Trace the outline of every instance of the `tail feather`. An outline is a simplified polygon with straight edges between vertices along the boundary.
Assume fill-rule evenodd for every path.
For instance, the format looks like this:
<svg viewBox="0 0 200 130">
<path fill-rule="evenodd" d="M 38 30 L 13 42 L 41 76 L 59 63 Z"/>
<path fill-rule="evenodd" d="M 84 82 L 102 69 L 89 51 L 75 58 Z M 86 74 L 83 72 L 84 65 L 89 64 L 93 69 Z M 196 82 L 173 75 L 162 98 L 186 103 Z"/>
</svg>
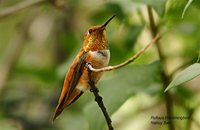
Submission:
<svg viewBox="0 0 200 130">
<path fill-rule="evenodd" d="M 57 110 L 56 108 L 55 114 L 54 114 L 52 122 L 54 122 L 57 117 L 62 113 L 63 109 L 62 108 L 58 108 Z"/>
<path fill-rule="evenodd" d="M 72 92 L 68 99 L 62 99 L 66 101 L 59 101 L 58 105 L 57 105 L 53 119 L 53 123 L 55 119 L 62 113 L 63 109 L 67 107 L 77 100 L 83 93 L 84 92 L 77 89 L 75 89 L 74 92 Z"/>
</svg>

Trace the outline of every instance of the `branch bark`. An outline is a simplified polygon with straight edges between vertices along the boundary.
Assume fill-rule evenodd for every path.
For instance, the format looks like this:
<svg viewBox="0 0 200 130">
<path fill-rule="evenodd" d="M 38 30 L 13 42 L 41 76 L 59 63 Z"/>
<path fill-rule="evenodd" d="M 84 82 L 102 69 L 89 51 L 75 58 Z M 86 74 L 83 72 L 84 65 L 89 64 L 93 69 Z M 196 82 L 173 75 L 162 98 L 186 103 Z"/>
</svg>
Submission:
<svg viewBox="0 0 200 130">
<path fill-rule="evenodd" d="M 139 57 L 142 53 L 148 49 L 149 47 L 157 42 L 158 42 L 158 41 L 161 37 L 158 33 L 153 40 L 152 38 L 152 41 L 148 44 L 146 46 L 133 56 L 124 62 L 114 66 L 108 66 L 103 68 L 97 69 L 93 68 L 89 63 L 88 65 L 89 69 L 94 72 L 98 72 L 109 71 L 116 69 L 118 69 L 125 66 L 129 64 Z"/>
<path fill-rule="evenodd" d="M 120 64 L 114 66 L 110 66 L 98 69 L 93 68 L 91 64 L 87 63 L 86 67 L 88 67 L 88 72 L 89 82 L 88 82 L 90 86 L 90 91 L 93 92 L 94 96 L 95 96 L 95 100 L 98 104 L 100 108 L 103 113 L 106 120 L 107 124 L 109 130 L 113 130 L 112 122 L 110 117 L 109 116 L 105 106 L 104 105 L 102 98 L 98 93 L 99 91 L 97 87 L 96 87 L 91 75 L 92 72 L 97 72 L 110 71 L 116 69 L 118 69 L 125 66 L 129 64 L 135 60 L 137 58 L 146 50 L 152 45 L 156 43 L 156 42 L 162 37 L 158 34 L 153 40 L 137 53 L 133 56 L 124 62 Z"/>
<path fill-rule="evenodd" d="M 163 89 L 164 91 L 168 85 L 170 81 L 170 79 L 168 75 L 167 74 L 165 64 L 165 58 L 164 54 L 163 54 L 159 43 L 155 45 L 157 46 L 156 47 L 158 52 L 159 58 L 162 64 L 163 71 L 162 75 Z M 153 14 L 152 9 L 150 6 L 147 6 L 147 8 L 149 19 L 151 31 L 153 38 L 158 32 L 158 27 L 156 26 Z M 165 97 L 166 104 L 167 116 L 172 117 L 173 115 L 173 109 L 172 111 L 173 105 L 171 95 L 169 92 L 170 91 L 168 91 L 164 93 Z M 169 130 L 175 130 L 174 122 L 170 121 L 172 122 L 168 125 Z"/>
<path fill-rule="evenodd" d="M 50 0 L 26 0 L 16 5 L 10 7 L 4 8 L 6 9 L 1 9 L 0 12 L 0 19 L 4 18 L 5 17 L 9 16 L 18 12 L 22 10 L 36 5 L 41 4 Z"/>
<path fill-rule="evenodd" d="M 99 106 L 101 110 L 102 111 L 107 123 L 108 129 L 110 130 L 114 130 L 114 128 L 113 128 L 111 119 L 109 115 L 103 102 L 103 100 L 101 96 L 99 95 L 99 91 L 97 87 L 96 87 L 93 79 L 91 74 L 92 72 L 89 68 L 88 66 L 88 72 L 89 82 L 88 82 L 90 86 L 90 91 L 93 92 L 94 96 L 95 96 L 95 100 Z"/>
<path fill-rule="evenodd" d="M 200 61 L 200 49 L 199 47 L 198 57 L 196 62 L 199 63 Z"/>
</svg>

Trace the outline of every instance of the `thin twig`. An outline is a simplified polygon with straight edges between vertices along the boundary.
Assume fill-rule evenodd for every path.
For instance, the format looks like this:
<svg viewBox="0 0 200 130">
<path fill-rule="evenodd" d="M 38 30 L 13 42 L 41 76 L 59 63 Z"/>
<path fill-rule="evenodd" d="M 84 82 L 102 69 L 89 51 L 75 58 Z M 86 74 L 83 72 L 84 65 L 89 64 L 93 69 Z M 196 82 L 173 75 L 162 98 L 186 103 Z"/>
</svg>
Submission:
<svg viewBox="0 0 200 130">
<path fill-rule="evenodd" d="M 1 9 L 0 12 L 0 19 L 11 15 L 16 13 L 22 10 L 36 5 L 49 1 L 50 0 L 26 0 L 16 5 L 10 7 L 4 8 L 6 9 Z"/>
<path fill-rule="evenodd" d="M 156 47 L 158 52 L 159 58 L 162 64 L 163 71 L 162 73 L 163 89 L 166 89 L 167 85 L 168 86 L 170 79 L 168 75 L 167 74 L 165 64 L 165 56 L 163 54 L 159 43 L 155 45 L 157 46 Z M 147 6 L 147 8 L 149 19 L 151 31 L 153 38 L 158 32 L 158 27 L 156 26 L 152 10 L 153 9 L 149 6 Z M 172 111 L 173 106 L 170 93 L 167 90 L 167 92 L 163 94 L 165 94 L 166 108 L 167 112 L 167 116 L 172 117 L 173 115 L 173 109 Z M 175 127 L 173 122 L 171 123 L 169 123 L 168 128 L 169 126 L 169 130 L 175 130 Z"/>
<path fill-rule="evenodd" d="M 102 98 L 98 93 L 99 91 L 97 87 L 96 87 L 91 75 L 92 71 L 94 72 L 98 72 L 109 71 L 123 67 L 127 65 L 132 62 L 137 58 L 147 49 L 152 45 L 156 43 L 161 37 L 158 33 L 154 39 L 141 50 L 132 57 L 127 60 L 124 62 L 120 64 L 114 66 L 110 66 L 98 69 L 93 68 L 91 64 L 88 63 L 87 65 L 88 69 L 89 84 L 91 88 L 90 90 L 92 91 L 95 97 L 95 101 L 97 102 L 103 113 L 107 123 L 107 125 L 109 129 L 109 130 L 113 130 L 112 122 L 107 112 L 103 102 Z"/>
<path fill-rule="evenodd" d="M 88 66 L 88 72 L 89 82 L 88 82 L 91 88 L 90 89 L 91 93 L 92 91 L 95 97 L 95 100 L 98 104 L 101 110 L 102 111 L 107 123 L 108 129 L 110 130 L 114 130 L 114 128 L 113 128 L 111 119 L 109 115 L 103 102 L 103 100 L 101 96 L 100 96 L 98 92 L 99 92 L 98 88 L 96 87 L 94 81 L 92 77 L 92 72 L 89 68 Z"/>
<path fill-rule="evenodd" d="M 200 49 L 199 49 L 197 61 L 195 62 L 199 63 L 200 61 Z"/>
<path fill-rule="evenodd" d="M 109 71 L 120 68 L 129 64 L 139 57 L 140 55 L 152 45 L 156 43 L 161 37 L 158 33 L 155 38 L 151 40 L 152 41 L 148 44 L 141 50 L 133 56 L 124 62 L 114 66 L 108 66 L 103 68 L 97 69 L 93 68 L 89 63 L 88 65 L 89 69 L 94 72 L 98 72 Z"/>
</svg>

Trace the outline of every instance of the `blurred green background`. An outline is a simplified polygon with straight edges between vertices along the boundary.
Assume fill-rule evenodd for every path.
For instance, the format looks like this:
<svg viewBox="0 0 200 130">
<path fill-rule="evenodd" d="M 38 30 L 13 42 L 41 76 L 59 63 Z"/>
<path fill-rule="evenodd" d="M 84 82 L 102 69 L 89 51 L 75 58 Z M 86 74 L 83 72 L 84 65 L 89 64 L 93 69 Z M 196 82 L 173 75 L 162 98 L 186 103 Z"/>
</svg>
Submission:
<svg viewBox="0 0 200 130">
<path fill-rule="evenodd" d="M 159 43 L 161 52 L 164 57 L 159 58 L 158 51 L 155 45 L 143 53 L 136 61 L 121 69 L 105 73 L 98 85 L 108 111 L 111 116 L 115 130 L 147 130 L 151 129 L 158 130 L 174 130 L 165 125 L 153 125 L 151 116 L 166 116 L 166 97 L 164 92 L 165 82 L 161 77 L 164 72 L 170 82 L 176 74 L 188 66 L 198 61 L 200 48 L 200 2 L 196 0 L 193 1 L 186 11 L 183 20 L 181 17 L 188 0 L 90 0 L 0 0 L 0 130 L 106 130 L 106 124 L 103 116 L 94 100 L 93 94 L 88 91 L 76 102 L 65 110 L 57 120 L 52 124 L 52 119 L 54 110 L 59 97 L 65 75 L 73 59 L 77 53 L 83 41 L 83 37 L 88 27 L 101 24 L 111 16 L 116 13 L 116 16 L 108 26 L 107 32 L 111 53 L 111 58 L 110 65 L 114 65 L 120 63 L 133 55 L 151 41 L 152 37 L 147 9 L 147 5 L 152 6 L 154 18 L 158 31 L 162 37 Z M 174 126 L 176 130 L 200 130 L 200 78 L 198 77 L 169 91 L 171 98 L 170 100 L 173 106 L 169 106 L 173 111 L 173 116 L 190 116 L 191 120 L 173 120 Z"/>
</svg>

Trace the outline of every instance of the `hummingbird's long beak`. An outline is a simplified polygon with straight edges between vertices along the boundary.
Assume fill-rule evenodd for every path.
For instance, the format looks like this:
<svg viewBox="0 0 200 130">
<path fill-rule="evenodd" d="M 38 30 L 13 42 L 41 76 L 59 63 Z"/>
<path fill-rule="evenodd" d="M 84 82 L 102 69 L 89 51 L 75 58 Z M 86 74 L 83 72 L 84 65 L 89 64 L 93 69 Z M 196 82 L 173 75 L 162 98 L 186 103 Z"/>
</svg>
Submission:
<svg viewBox="0 0 200 130">
<path fill-rule="evenodd" d="M 114 15 L 106 21 L 101 27 L 103 30 L 105 29 L 107 25 L 116 15 Z"/>
</svg>

